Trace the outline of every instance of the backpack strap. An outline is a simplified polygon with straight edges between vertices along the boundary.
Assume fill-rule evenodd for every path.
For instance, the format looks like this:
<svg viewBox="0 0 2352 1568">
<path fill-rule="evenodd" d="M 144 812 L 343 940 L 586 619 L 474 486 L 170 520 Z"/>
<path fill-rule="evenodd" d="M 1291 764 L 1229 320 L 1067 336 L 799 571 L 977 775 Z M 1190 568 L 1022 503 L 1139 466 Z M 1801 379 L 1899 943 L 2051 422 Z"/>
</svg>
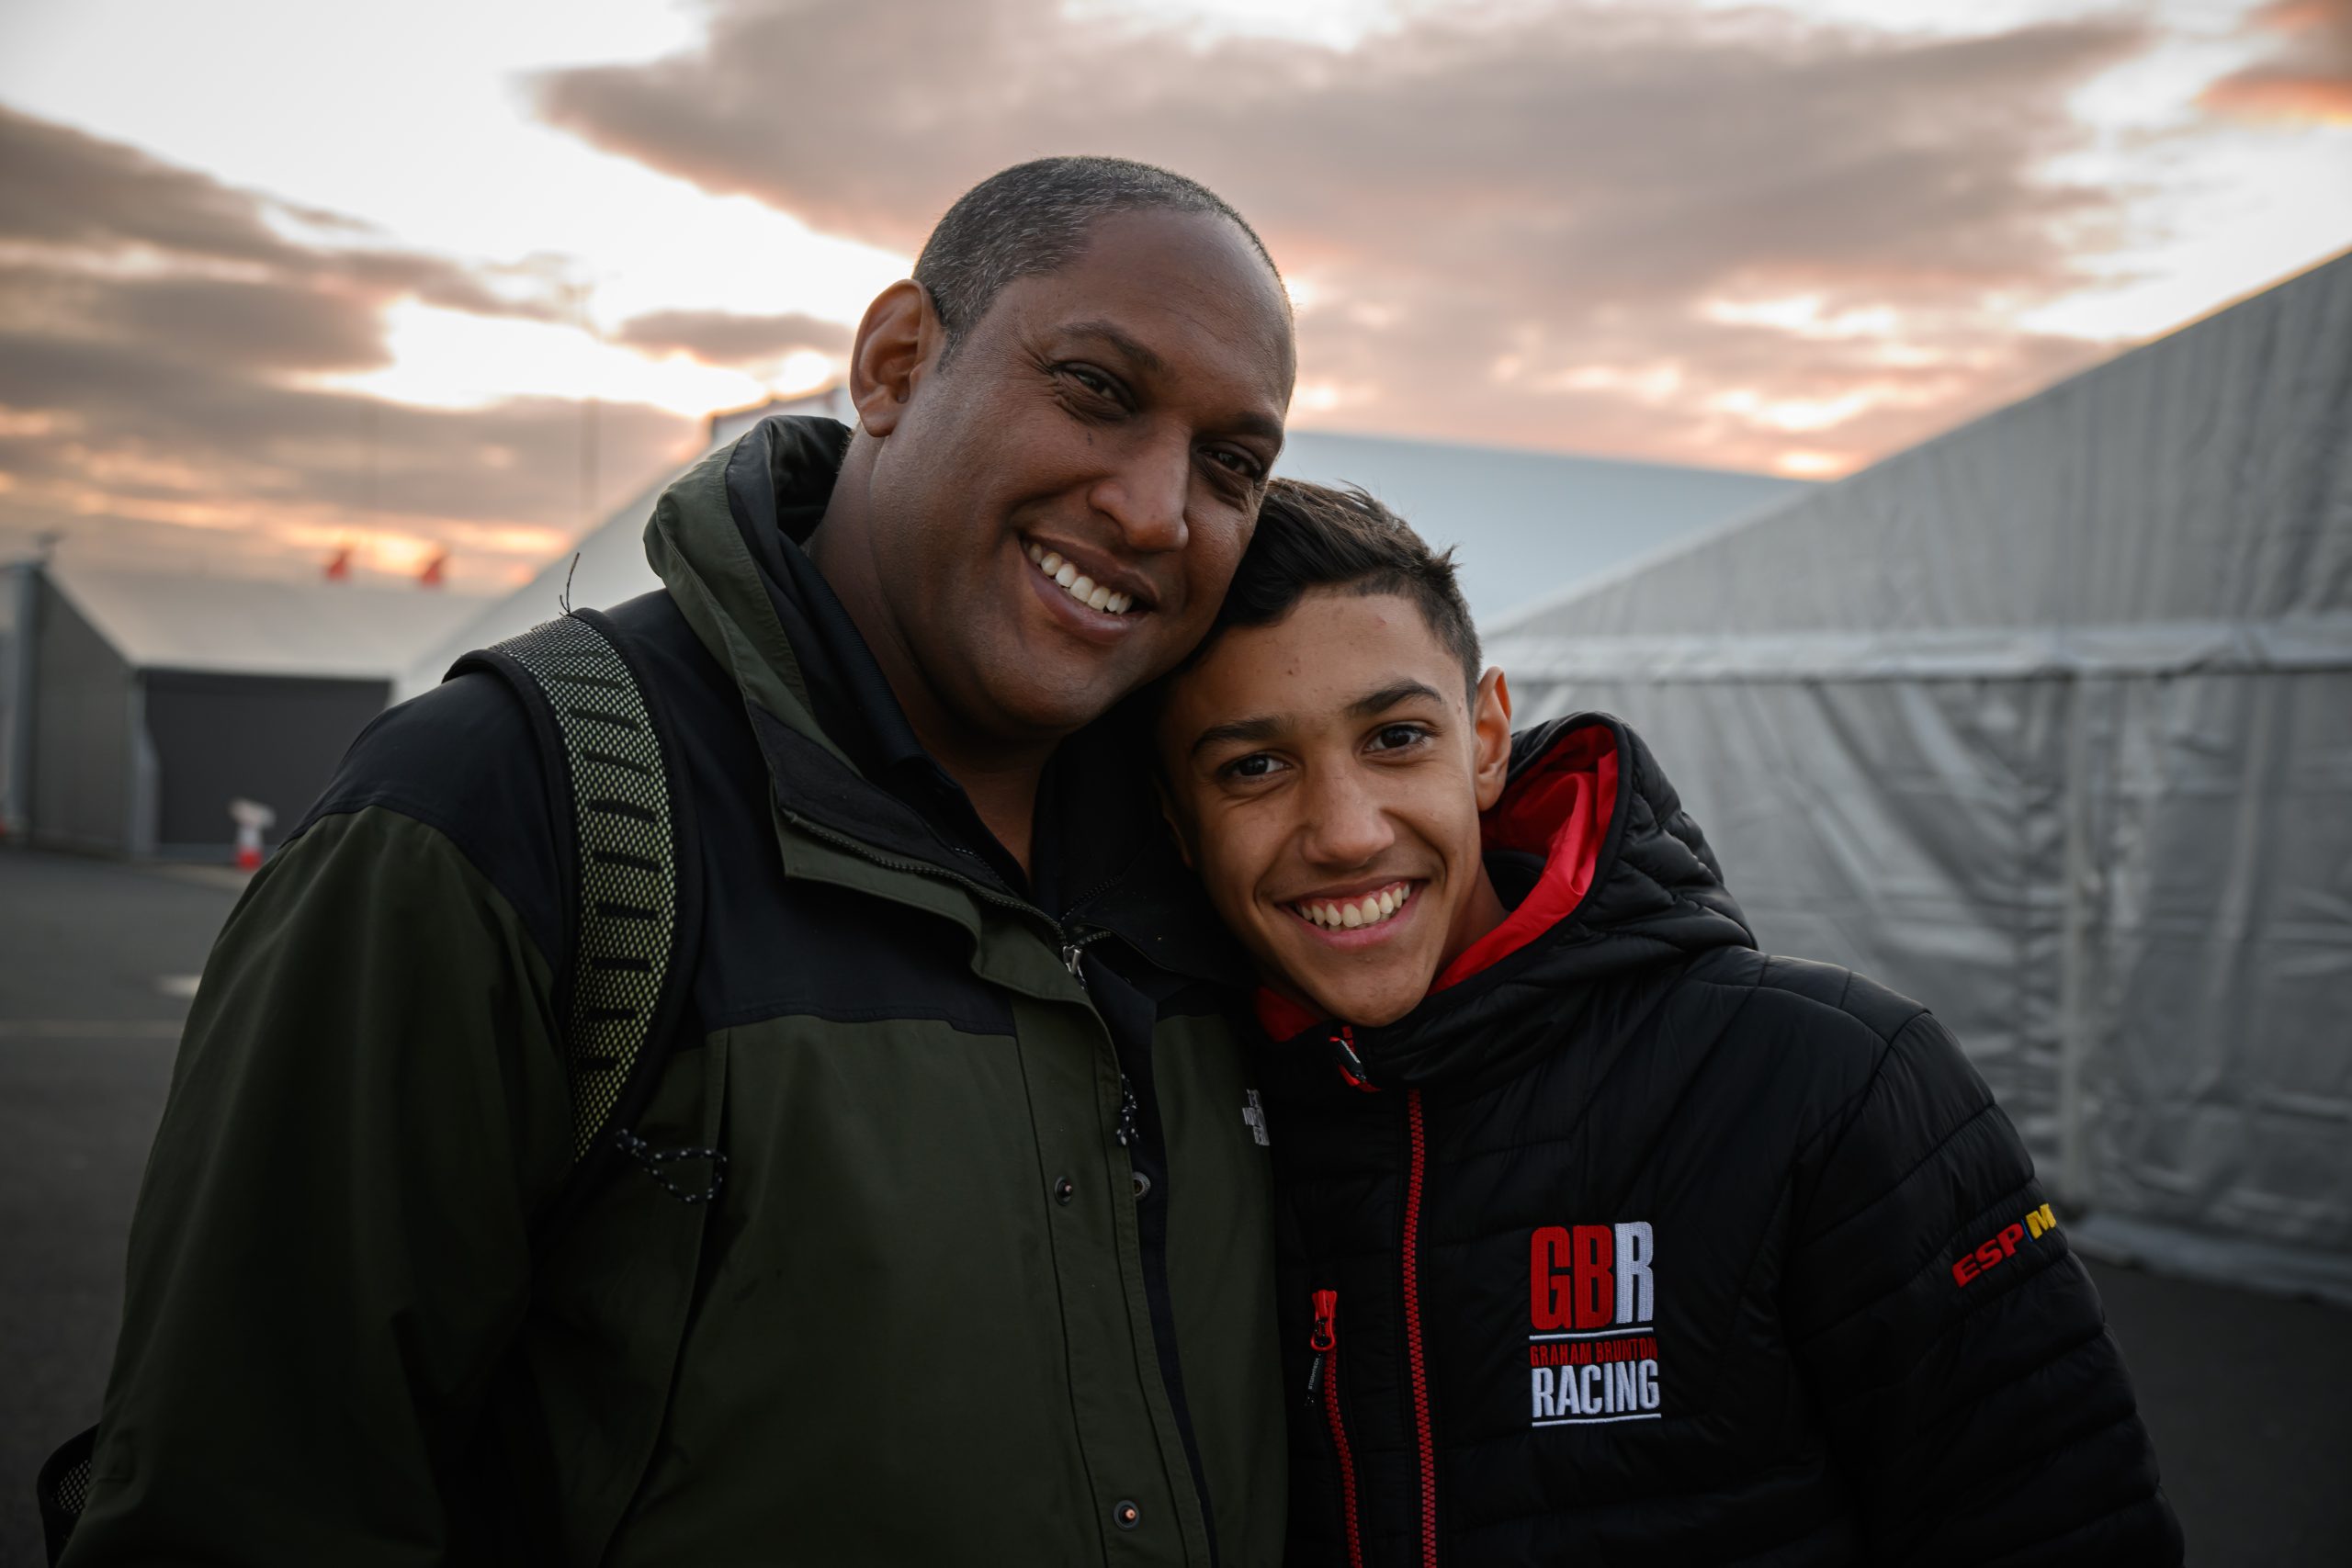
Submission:
<svg viewBox="0 0 2352 1568">
<path fill-rule="evenodd" d="M 713 1148 L 656 1149 L 633 1130 L 662 1072 L 684 1002 L 700 924 L 699 863 L 690 802 L 670 728 L 622 633 L 596 611 L 574 611 L 459 660 L 449 674 L 483 670 L 504 677 L 531 714 L 549 785 L 551 819 L 571 829 L 573 890 L 568 932 L 571 951 L 557 988 L 564 1060 L 573 1110 L 574 1174 L 538 1227 L 541 1235 L 556 1228 L 615 1159 L 631 1160 L 684 1203 L 709 1202 L 724 1181 L 725 1154 Z"/>
</svg>

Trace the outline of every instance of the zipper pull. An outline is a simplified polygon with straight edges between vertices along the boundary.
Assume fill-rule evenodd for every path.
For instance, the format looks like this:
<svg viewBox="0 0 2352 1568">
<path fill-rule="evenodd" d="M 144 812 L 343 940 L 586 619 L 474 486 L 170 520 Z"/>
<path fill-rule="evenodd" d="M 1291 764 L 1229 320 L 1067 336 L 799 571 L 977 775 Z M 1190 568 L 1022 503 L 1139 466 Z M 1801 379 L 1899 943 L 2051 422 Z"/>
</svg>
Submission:
<svg viewBox="0 0 2352 1568">
<path fill-rule="evenodd" d="M 1071 976 L 1083 989 L 1087 984 L 1081 966 L 1082 945 L 1075 942 L 1067 942 L 1058 950 L 1061 959 Z"/>
<path fill-rule="evenodd" d="M 1355 1047 L 1351 1028 L 1342 1023 L 1331 1039 L 1340 1074 L 1350 1086 L 1364 1092 L 1377 1092 L 1379 1088 L 1369 1081 L 1363 1061 Z"/>
<path fill-rule="evenodd" d="M 1316 1319 L 1309 1347 L 1315 1352 L 1306 1385 L 1306 1399 L 1309 1405 L 1315 1402 L 1324 1375 L 1327 1359 L 1336 1347 L 1335 1324 L 1337 1292 L 1318 1289 L 1311 1293 Z"/>
</svg>

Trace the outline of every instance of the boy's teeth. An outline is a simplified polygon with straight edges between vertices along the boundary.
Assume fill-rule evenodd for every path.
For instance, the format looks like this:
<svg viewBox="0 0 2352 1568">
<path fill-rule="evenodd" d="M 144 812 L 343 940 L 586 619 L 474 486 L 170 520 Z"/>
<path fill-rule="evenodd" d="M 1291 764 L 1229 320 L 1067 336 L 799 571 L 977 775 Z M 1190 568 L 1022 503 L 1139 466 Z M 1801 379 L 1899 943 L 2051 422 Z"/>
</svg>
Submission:
<svg viewBox="0 0 2352 1568">
<path fill-rule="evenodd" d="M 1025 546 L 1024 552 L 1033 564 L 1079 602 L 1096 611 L 1123 615 L 1134 604 L 1133 597 L 1096 583 L 1055 552 L 1031 543 Z"/>
<path fill-rule="evenodd" d="M 1355 930 L 1377 924 L 1394 916 L 1411 897 L 1412 884 L 1406 882 L 1358 899 L 1340 902 L 1303 903 L 1293 907 L 1312 922 L 1329 930 Z"/>
</svg>

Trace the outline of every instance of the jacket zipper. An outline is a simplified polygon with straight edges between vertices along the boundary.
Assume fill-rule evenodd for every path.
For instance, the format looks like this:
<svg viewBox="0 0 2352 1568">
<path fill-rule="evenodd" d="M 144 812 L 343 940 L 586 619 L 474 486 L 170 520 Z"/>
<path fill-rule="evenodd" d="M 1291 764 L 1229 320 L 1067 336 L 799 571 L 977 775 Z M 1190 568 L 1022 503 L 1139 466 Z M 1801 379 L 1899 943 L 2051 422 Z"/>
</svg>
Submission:
<svg viewBox="0 0 2352 1568">
<path fill-rule="evenodd" d="M 1420 1211 L 1425 1183 L 1426 1144 L 1421 1091 L 1412 1089 L 1407 1098 L 1409 1159 L 1403 1224 L 1401 1260 L 1407 1350 L 1418 1450 L 1420 1511 L 1421 1561 L 1424 1568 L 1434 1568 L 1438 1561 L 1437 1490 L 1429 1384 L 1422 1332 L 1418 1269 Z"/>
<path fill-rule="evenodd" d="M 1356 1475 L 1340 1408 L 1335 1329 L 1337 1292 L 1319 1289 L 1312 1292 L 1315 1321 L 1310 1345 L 1314 1354 L 1307 1382 L 1308 1403 L 1315 1403 L 1319 1390 L 1320 1402 L 1337 1457 L 1342 1504 L 1342 1523 L 1350 1568 L 1363 1568 Z"/>
</svg>

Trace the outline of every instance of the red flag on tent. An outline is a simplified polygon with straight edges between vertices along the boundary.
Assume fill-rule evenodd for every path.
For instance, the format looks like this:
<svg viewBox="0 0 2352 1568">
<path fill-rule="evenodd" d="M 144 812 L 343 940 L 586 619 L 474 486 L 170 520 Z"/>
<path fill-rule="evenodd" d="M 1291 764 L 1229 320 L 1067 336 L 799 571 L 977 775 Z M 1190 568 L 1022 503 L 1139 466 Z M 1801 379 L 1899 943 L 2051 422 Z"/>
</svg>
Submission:
<svg viewBox="0 0 2352 1568">
<path fill-rule="evenodd" d="M 446 567 L 452 552 L 445 548 L 435 555 L 419 574 L 418 581 L 424 587 L 436 588 L 443 585 Z"/>
<path fill-rule="evenodd" d="M 324 577 L 330 581 L 343 581 L 348 578 L 353 551 L 348 546 L 337 549 L 325 565 Z"/>
</svg>

